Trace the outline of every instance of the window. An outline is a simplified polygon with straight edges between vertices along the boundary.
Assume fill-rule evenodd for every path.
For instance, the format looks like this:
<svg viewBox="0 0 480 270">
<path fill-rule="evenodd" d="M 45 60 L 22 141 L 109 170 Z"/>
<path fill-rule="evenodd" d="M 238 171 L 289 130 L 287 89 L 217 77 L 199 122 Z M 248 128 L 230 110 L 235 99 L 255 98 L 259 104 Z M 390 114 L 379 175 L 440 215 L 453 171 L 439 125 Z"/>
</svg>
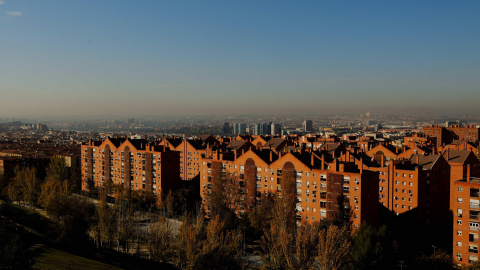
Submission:
<svg viewBox="0 0 480 270">
<path fill-rule="evenodd" d="M 459 247 L 463 246 L 462 245 L 462 242 L 457 241 L 456 245 Z"/>
<path fill-rule="evenodd" d="M 462 203 L 463 202 L 463 198 L 457 198 L 457 202 L 460 203 Z"/>
<path fill-rule="evenodd" d="M 457 187 L 457 191 L 462 192 L 463 192 L 463 187 Z"/>
<path fill-rule="evenodd" d="M 469 263 L 473 263 L 477 261 L 478 261 L 478 257 L 477 256 L 469 255 Z"/>
<path fill-rule="evenodd" d="M 470 230 L 473 231 L 478 231 L 479 227 L 479 223 L 477 222 L 469 222 Z"/>
<path fill-rule="evenodd" d="M 462 236 L 462 231 L 457 231 L 457 235 L 460 236 Z"/>
<path fill-rule="evenodd" d="M 457 220 L 457 224 L 460 225 L 462 225 L 462 220 Z"/>
</svg>

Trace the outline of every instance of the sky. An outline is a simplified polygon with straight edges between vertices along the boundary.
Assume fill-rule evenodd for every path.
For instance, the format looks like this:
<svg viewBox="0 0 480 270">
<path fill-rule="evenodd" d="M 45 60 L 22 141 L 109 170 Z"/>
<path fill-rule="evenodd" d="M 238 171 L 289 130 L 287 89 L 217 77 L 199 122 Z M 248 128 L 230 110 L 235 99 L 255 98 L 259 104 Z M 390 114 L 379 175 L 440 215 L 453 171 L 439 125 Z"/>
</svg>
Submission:
<svg viewBox="0 0 480 270">
<path fill-rule="evenodd" d="M 480 114 L 480 1 L 295 1 L 239 0 L 235 1 L 139 0 L 0 0 L 0 116 L 75 116 L 248 114 L 351 113 L 365 112 L 390 113 Z"/>
</svg>

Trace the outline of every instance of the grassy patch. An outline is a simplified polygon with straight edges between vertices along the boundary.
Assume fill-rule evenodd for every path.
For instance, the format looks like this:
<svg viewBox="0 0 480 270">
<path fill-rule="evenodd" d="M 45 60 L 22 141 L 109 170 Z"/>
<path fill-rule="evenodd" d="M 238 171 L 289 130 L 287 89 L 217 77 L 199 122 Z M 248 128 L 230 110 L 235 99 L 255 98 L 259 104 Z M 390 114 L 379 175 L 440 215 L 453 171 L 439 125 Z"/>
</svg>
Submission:
<svg viewBox="0 0 480 270">
<path fill-rule="evenodd" d="M 35 255 L 34 257 L 35 263 L 34 267 L 40 269 L 85 269 L 97 270 L 106 269 L 122 269 L 107 264 L 85 258 L 68 253 L 52 248 L 43 247 L 35 248 Z"/>
</svg>

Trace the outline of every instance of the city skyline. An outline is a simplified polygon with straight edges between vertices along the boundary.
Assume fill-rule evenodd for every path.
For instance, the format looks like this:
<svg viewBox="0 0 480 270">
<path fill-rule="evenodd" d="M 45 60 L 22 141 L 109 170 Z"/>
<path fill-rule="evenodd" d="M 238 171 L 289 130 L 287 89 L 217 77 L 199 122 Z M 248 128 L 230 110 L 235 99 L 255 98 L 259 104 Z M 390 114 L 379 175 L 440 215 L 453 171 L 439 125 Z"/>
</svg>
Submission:
<svg viewBox="0 0 480 270">
<path fill-rule="evenodd" d="M 370 2 L 368 6 L 362 3 L 325 1 L 317 2 L 264 2 L 246 1 L 231 3 L 217 1 L 201 2 L 166 2 L 148 1 L 137 3 L 126 1 L 104 2 L 82 1 L 0 1 L 0 84 L 0 115 L 5 116 L 63 116 L 170 115 L 253 114 L 352 113 L 395 113 L 478 114 L 479 56 L 479 20 L 477 14 L 480 4 L 476 2 L 460 3 L 434 1 Z"/>
</svg>

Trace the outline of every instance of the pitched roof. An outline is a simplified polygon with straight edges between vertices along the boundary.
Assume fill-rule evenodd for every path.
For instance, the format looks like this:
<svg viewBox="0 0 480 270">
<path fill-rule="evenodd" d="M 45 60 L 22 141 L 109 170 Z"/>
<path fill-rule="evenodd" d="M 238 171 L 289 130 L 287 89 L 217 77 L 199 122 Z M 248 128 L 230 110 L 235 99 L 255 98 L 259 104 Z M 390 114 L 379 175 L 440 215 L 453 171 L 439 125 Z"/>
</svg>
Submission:
<svg viewBox="0 0 480 270">
<path fill-rule="evenodd" d="M 278 159 L 280 157 L 273 151 L 271 151 L 267 149 L 260 150 L 254 149 L 250 150 L 253 152 L 260 158 L 265 162 L 268 164 L 270 164 Z M 270 160 L 270 152 L 272 152 L 272 160 Z"/>
<path fill-rule="evenodd" d="M 281 146 L 281 144 L 286 142 L 286 140 L 281 138 L 274 138 L 268 141 L 264 144 L 263 148 L 271 148 L 275 149 L 280 146 Z"/>
<path fill-rule="evenodd" d="M 240 148 L 245 145 L 245 144 L 249 142 L 245 140 L 235 140 L 231 142 L 229 146 L 233 152 L 233 150 L 236 150 Z"/>
<path fill-rule="evenodd" d="M 410 161 L 415 164 L 416 164 L 416 160 L 417 156 L 418 156 L 419 160 L 418 165 L 424 168 L 425 169 L 432 169 L 432 168 L 440 156 L 436 154 L 426 155 L 420 155 L 416 154 L 418 155 L 414 155 L 410 158 Z"/>
<path fill-rule="evenodd" d="M 467 150 L 446 150 L 442 155 L 446 160 L 447 154 L 448 151 L 448 162 L 456 163 L 460 163 L 464 164 L 467 158 L 470 154 L 471 152 Z"/>
<path fill-rule="evenodd" d="M 174 147 L 176 148 L 179 145 L 183 142 L 183 139 L 179 138 L 166 138 L 164 139 Z"/>
<path fill-rule="evenodd" d="M 340 145 L 341 144 L 333 143 L 328 143 L 324 144 L 318 149 L 323 150 L 330 152 L 336 150 Z"/>
<path fill-rule="evenodd" d="M 188 143 L 197 150 L 201 150 L 205 149 L 205 146 L 203 145 L 203 141 L 197 140 L 187 140 Z"/>
<path fill-rule="evenodd" d="M 106 139 L 110 140 L 110 142 L 118 148 L 126 139 L 124 138 L 110 138 L 112 137 Z"/>
</svg>

